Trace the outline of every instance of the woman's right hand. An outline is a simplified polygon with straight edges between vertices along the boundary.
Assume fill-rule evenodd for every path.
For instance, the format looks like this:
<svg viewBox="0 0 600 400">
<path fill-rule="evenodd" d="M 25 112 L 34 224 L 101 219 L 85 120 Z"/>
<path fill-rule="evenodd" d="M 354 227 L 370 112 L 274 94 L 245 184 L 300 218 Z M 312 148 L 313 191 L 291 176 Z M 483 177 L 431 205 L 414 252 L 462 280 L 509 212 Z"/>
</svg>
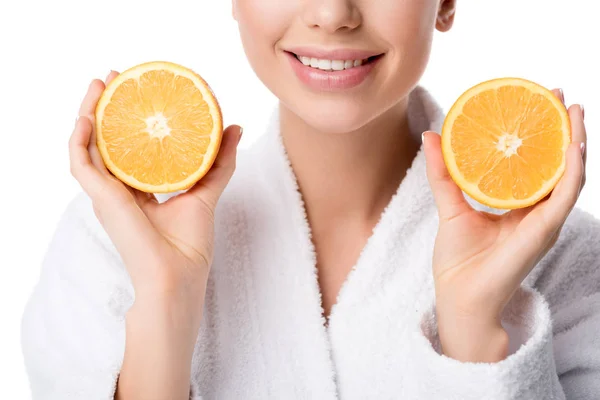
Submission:
<svg viewBox="0 0 600 400">
<path fill-rule="evenodd" d="M 69 143 L 71 171 L 92 201 L 95 214 L 120 254 L 131 279 L 135 293 L 135 300 L 128 312 L 126 320 L 126 347 L 115 396 L 116 399 L 142 399 L 189 398 L 192 358 L 201 320 L 208 275 L 213 256 L 214 226 L 214 213 L 217 202 L 235 170 L 236 151 L 241 133 L 241 127 L 231 126 L 225 130 L 222 144 L 214 164 L 208 174 L 187 191 L 160 204 L 153 195 L 129 187 L 113 176 L 106 168 L 96 145 L 95 110 L 98 101 L 105 88 L 105 82 L 93 80 L 81 105 L 77 123 Z M 106 85 L 119 74 L 111 72 L 106 80 Z"/>
<path fill-rule="evenodd" d="M 242 131 L 239 126 L 231 126 L 225 130 L 220 150 L 213 166 L 206 176 L 187 191 L 160 204 L 153 195 L 129 187 L 116 178 L 107 170 L 96 145 L 95 118 L 95 107 L 105 87 L 105 83 L 97 79 L 92 81 L 82 102 L 77 122 L 69 143 L 71 172 L 91 199 L 95 214 L 116 247 L 131 277 L 137 300 L 141 297 L 184 296 L 185 300 L 202 305 L 208 274 L 213 257 L 214 225 L 214 211 L 219 198 L 235 170 L 236 151 Z M 106 78 L 106 85 L 119 74 L 113 70 Z"/>
</svg>

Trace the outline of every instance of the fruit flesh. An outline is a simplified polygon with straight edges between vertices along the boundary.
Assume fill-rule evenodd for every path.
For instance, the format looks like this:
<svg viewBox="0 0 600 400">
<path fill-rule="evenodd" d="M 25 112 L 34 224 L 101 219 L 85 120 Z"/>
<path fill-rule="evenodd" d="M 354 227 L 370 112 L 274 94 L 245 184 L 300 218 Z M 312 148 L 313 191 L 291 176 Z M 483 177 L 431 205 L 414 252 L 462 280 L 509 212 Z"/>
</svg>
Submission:
<svg viewBox="0 0 600 400">
<path fill-rule="evenodd" d="M 470 88 L 459 97 L 447 113 L 441 132 L 443 158 L 449 173 L 456 184 L 470 197 L 480 203 L 496 209 L 513 209 L 531 206 L 546 197 L 558 183 L 566 168 L 566 151 L 571 141 L 571 127 L 568 113 L 563 103 L 553 92 L 534 82 L 520 78 L 507 77 L 485 81 Z"/>
<path fill-rule="evenodd" d="M 462 112 L 456 119 L 452 127 L 451 147 L 455 157 L 457 168 L 467 182 L 476 186 L 484 195 L 501 200 L 522 200 L 530 197 L 542 189 L 545 183 L 555 175 L 563 160 L 563 121 L 560 114 L 547 97 L 520 86 L 501 86 L 494 89 L 485 90 L 472 97 L 463 105 Z"/>
<path fill-rule="evenodd" d="M 157 186 L 182 181 L 198 170 L 204 161 L 203 157 L 209 146 L 214 126 L 214 122 L 207 103 L 194 83 L 190 79 L 167 70 L 150 70 L 135 78 L 127 79 L 116 88 L 104 110 L 101 129 L 108 157 L 125 174 L 142 183 Z"/>
</svg>

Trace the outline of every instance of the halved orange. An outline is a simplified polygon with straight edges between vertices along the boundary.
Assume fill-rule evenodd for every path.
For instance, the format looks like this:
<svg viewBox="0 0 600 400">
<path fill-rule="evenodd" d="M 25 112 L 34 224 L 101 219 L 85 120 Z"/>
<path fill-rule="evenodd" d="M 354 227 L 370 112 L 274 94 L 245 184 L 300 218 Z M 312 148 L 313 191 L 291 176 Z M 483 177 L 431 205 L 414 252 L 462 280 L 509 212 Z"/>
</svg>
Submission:
<svg viewBox="0 0 600 400">
<path fill-rule="evenodd" d="M 446 117 L 442 130 L 442 150 L 445 163 L 452 178 L 463 191 L 478 202 L 494 208 L 503 209 L 523 208 L 537 203 L 552 191 L 564 173 L 567 148 L 571 141 L 571 130 L 569 117 L 565 106 L 551 91 L 533 82 L 518 78 L 501 78 L 480 83 L 468 90 L 454 103 Z"/>
<path fill-rule="evenodd" d="M 150 193 L 165 193 L 187 189 L 203 177 L 212 166 L 221 144 L 223 129 L 221 109 L 210 87 L 199 75 L 187 68 L 170 62 L 157 61 L 137 65 L 118 75 L 105 89 L 96 107 L 97 145 L 107 168 L 119 179 L 131 187 Z"/>
</svg>

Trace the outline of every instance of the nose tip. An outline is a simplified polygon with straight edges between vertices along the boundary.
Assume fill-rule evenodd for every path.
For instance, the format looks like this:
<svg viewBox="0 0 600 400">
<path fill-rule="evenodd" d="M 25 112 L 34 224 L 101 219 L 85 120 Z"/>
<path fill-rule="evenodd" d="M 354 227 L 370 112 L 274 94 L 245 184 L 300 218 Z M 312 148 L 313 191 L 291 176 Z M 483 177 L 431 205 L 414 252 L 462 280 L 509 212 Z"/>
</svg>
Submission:
<svg viewBox="0 0 600 400">
<path fill-rule="evenodd" d="M 360 12 L 352 0 L 315 0 L 308 1 L 306 7 L 304 15 L 304 20 L 307 25 L 312 28 L 320 28 L 332 33 L 341 30 L 353 30 L 360 26 L 361 22 L 361 17 Z"/>
</svg>

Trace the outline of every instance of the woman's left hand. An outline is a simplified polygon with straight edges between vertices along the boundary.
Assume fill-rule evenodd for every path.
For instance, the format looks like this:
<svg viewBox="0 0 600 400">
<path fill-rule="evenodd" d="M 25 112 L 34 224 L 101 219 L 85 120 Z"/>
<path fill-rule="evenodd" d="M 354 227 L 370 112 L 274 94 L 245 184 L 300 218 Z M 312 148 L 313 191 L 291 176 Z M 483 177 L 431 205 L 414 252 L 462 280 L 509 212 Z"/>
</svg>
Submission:
<svg viewBox="0 0 600 400">
<path fill-rule="evenodd" d="M 439 228 L 436 239 L 433 257 L 433 269 L 436 297 L 436 314 L 439 336 L 444 354 L 459 361 L 470 362 L 496 362 L 508 357 L 508 335 L 500 323 L 502 312 L 527 275 L 556 242 L 566 218 L 572 210 L 585 183 L 585 158 L 586 134 L 582 106 L 574 105 L 568 109 L 572 127 L 572 142 L 567 151 L 565 173 L 551 194 L 546 199 L 529 208 L 513 210 L 500 216 L 474 210 L 465 199 L 462 192 L 451 178 L 446 168 L 441 151 L 439 134 L 427 131 L 423 136 L 427 165 L 427 174 L 439 214 Z M 555 90 L 555 94 L 564 102 L 561 91 Z"/>
</svg>

